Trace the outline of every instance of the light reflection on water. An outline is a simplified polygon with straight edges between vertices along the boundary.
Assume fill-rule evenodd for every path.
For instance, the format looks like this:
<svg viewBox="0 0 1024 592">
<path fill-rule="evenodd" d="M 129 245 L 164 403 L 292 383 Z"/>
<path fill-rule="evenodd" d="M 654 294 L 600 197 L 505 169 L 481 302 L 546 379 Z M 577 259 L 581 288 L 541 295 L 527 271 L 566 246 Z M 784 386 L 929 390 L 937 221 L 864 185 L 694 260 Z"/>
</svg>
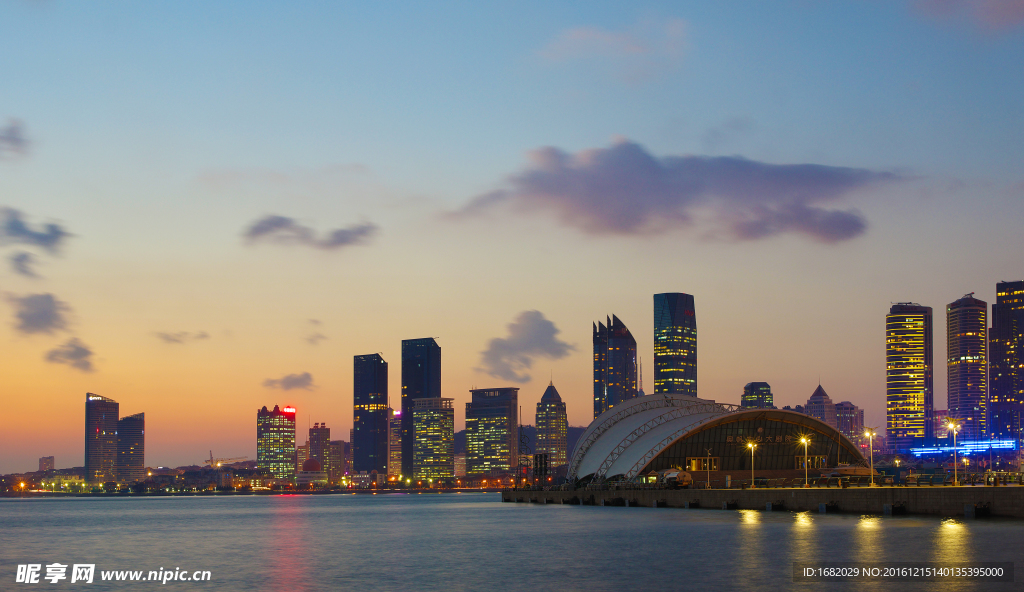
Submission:
<svg viewBox="0 0 1024 592">
<path fill-rule="evenodd" d="M 886 517 L 784 512 L 662 509 L 500 503 L 498 494 L 426 495 L 366 495 L 0 500 L 0 581 L 11 581 L 17 563 L 97 563 L 97 569 L 210 569 L 214 578 L 209 584 L 175 584 L 191 590 L 478 590 L 499 587 L 514 590 L 625 590 L 642 588 L 732 590 L 822 589 L 889 590 L 893 583 L 812 584 L 792 582 L 793 561 L 1013 561 L 1024 558 L 1024 521 L 962 520 L 927 517 Z M 1013 590 L 1016 584 L 900 583 L 899 588 L 910 590 Z M 126 590 L 127 584 L 105 586 L 97 581 L 89 590 Z"/>
</svg>

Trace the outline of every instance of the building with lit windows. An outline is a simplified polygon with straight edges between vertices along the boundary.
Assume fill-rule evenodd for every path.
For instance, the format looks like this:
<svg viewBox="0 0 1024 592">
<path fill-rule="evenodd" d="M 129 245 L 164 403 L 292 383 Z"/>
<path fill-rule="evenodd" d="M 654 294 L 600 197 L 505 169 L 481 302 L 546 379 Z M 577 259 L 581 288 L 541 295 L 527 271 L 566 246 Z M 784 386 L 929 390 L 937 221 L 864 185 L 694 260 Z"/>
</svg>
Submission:
<svg viewBox="0 0 1024 592">
<path fill-rule="evenodd" d="M 307 444 L 307 459 L 314 459 L 318 461 L 323 471 L 330 474 L 331 468 L 330 449 L 331 435 L 330 428 L 326 426 L 326 423 L 315 423 L 309 430 Z M 296 466 L 301 468 L 302 464 L 297 462 Z"/>
<path fill-rule="evenodd" d="M 697 335 L 694 300 L 693 296 L 685 293 L 663 293 L 654 295 L 654 393 L 678 393 L 697 396 Z"/>
<path fill-rule="evenodd" d="M 449 478 L 454 477 L 454 414 L 453 399 L 449 398 L 432 397 L 415 400 L 411 411 L 414 429 L 413 470 L 409 474 L 414 479 L 425 481 L 432 479 Z"/>
<path fill-rule="evenodd" d="M 290 405 L 280 409 L 276 404 L 272 411 L 265 406 L 257 412 L 257 467 L 261 469 L 267 469 L 275 479 L 293 479 L 296 471 L 296 409 Z"/>
<path fill-rule="evenodd" d="M 329 442 L 328 451 L 328 479 L 331 484 L 337 484 L 341 479 L 350 469 L 347 465 L 345 452 L 346 442 L 342 440 L 333 440 Z"/>
<path fill-rule="evenodd" d="M 854 443 L 859 443 L 864 433 L 865 428 L 864 423 L 864 410 L 851 402 L 845 401 L 835 404 L 836 420 L 836 429 Z"/>
<path fill-rule="evenodd" d="M 401 410 L 402 432 L 402 467 L 401 474 L 408 475 L 414 474 L 414 447 L 415 439 L 412 408 L 414 399 L 441 398 L 441 349 L 433 338 L 402 340 L 402 363 Z"/>
<path fill-rule="evenodd" d="M 836 428 L 837 426 L 836 406 L 824 390 L 820 384 L 819 384 L 808 400 L 804 407 L 803 413 L 816 418 L 822 421 L 831 427 Z"/>
<path fill-rule="evenodd" d="M 389 408 L 389 443 L 388 476 L 400 476 L 402 473 L 402 452 L 401 429 L 401 410 L 396 411 Z"/>
<path fill-rule="evenodd" d="M 594 371 L 594 413 L 595 417 L 618 404 L 638 396 L 637 381 L 637 347 L 636 342 L 628 328 L 613 314 L 610 319 L 606 318 L 607 324 L 597 323 L 593 329 Z"/>
<path fill-rule="evenodd" d="M 54 470 L 55 466 L 55 456 L 48 456 L 44 457 L 39 457 L 39 472 L 45 472 L 49 471 Z"/>
<path fill-rule="evenodd" d="M 146 476 L 144 454 L 145 456 L 145 421 L 144 412 L 118 419 L 117 438 L 117 473 L 118 481 L 122 483 L 133 483 L 145 480 Z"/>
<path fill-rule="evenodd" d="M 987 356 L 988 343 L 987 330 L 987 302 L 974 298 L 972 292 L 946 306 L 947 326 L 947 388 L 949 413 L 962 427 L 960 437 L 966 440 L 979 440 L 989 435 L 986 428 L 988 395 L 987 384 L 988 373 Z"/>
<path fill-rule="evenodd" d="M 376 471 L 381 474 L 386 474 L 388 467 L 388 365 L 378 353 L 354 356 L 354 417 L 352 441 L 353 449 L 353 472 L 369 472 Z"/>
<path fill-rule="evenodd" d="M 512 387 L 486 389 L 471 389 L 471 402 L 466 403 L 465 413 L 466 431 L 466 474 L 492 474 L 500 472 L 507 472 L 518 466 L 518 388 Z"/>
<path fill-rule="evenodd" d="M 745 385 L 741 398 L 741 408 L 774 409 L 773 396 L 769 383 L 765 382 L 750 382 Z"/>
<path fill-rule="evenodd" d="M 899 303 L 892 306 L 886 318 L 886 439 L 890 450 L 897 452 L 906 452 L 912 447 L 930 443 L 933 439 L 933 321 L 932 308 L 913 303 Z"/>
<path fill-rule="evenodd" d="M 996 302 L 992 307 L 992 317 L 989 335 L 989 415 L 988 428 L 990 437 L 998 439 L 1014 439 L 1019 442 L 1024 440 L 1024 380 L 1024 281 L 998 282 L 996 288 Z"/>
<path fill-rule="evenodd" d="M 117 480 L 117 434 L 119 410 L 119 404 L 114 400 L 87 392 L 85 406 L 85 478 L 88 483 L 103 483 Z"/>
<path fill-rule="evenodd" d="M 535 454 L 546 454 L 549 467 L 553 468 L 567 464 L 567 443 L 568 427 L 566 407 L 552 381 L 543 394 L 536 407 L 536 439 Z"/>
</svg>

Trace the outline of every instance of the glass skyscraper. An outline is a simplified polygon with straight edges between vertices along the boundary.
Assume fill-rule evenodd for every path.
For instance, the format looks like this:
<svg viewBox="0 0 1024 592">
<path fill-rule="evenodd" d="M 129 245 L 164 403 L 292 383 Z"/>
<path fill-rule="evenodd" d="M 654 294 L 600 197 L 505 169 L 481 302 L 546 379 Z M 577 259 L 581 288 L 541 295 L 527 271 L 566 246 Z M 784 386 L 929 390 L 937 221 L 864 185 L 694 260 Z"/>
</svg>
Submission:
<svg viewBox="0 0 1024 592">
<path fill-rule="evenodd" d="M 378 353 L 354 356 L 354 425 L 352 438 L 353 452 L 353 472 L 367 472 L 376 471 L 380 474 L 388 474 L 388 365 Z"/>
<path fill-rule="evenodd" d="M 402 340 L 402 371 L 401 404 L 402 440 L 402 475 L 414 475 L 414 452 L 415 436 L 413 426 L 413 400 L 441 397 L 441 349 L 433 338 Z"/>
<path fill-rule="evenodd" d="M 741 408 L 749 408 L 775 409 L 770 385 L 766 382 L 750 382 L 745 385 L 741 399 Z"/>
<path fill-rule="evenodd" d="M 332 472 L 332 468 L 330 449 L 331 436 L 330 435 L 330 428 L 326 426 L 326 423 L 314 423 L 313 427 L 309 428 L 307 444 L 307 459 L 316 459 L 320 464 L 322 471 L 329 474 Z M 296 466 L 301 467 L 302 463 L 297 462 Z"/>
<path fill-rule="evenodd" d="M 548 454 L 548 464 L 552 468 L 567 464 L 567 445 L 568 425 L 565 405 L 552 382 L 546 389 L 536 407 L 536 425 L 537 435 L 535 454 Z"/>
<path fill-rule="evenodd" d="M 681 293 L 654 294 L 654 393 L 681 393 L 697 397 L 697 335 L 694 299 L 692 295 Z"/>
<path fill-rule="evenodd" d="M 133 483 L 146 480 L 144 455 L 145 451 L 145 423 L 144 412 L 118 419 L 117 426 L 117 469 L 118 481 L 125 483 Z"/>
<path fill-rule="evenodd" d="M 466 425 L 466 473 L 471 475 L 507 472 L 518 466 L 518 388 L 512 387 L 471 390 L 471 402 L 466 403 L 465 417 Z"/>
<path fill-rule="evenodd" d="M 118 446 L 117 437 L 119 404 L 114 400 L 91 393 L 86 393 L 85 416 L 85 480 L 90 483 L 103 483 L 117 480 L 117 466 Z"/>
<path fill-rule="evenodd" d="M 1024 281 L 997 282 L 996 290 L 997 298 L 992 307 L 991 329 L 989 335 L 989 416 L 988 427 L 990 435 L 998 439 L 1011 439 L 1024 440 L 1022 421 L 1024 414 Z"/>
<path fill-rule="evenodd" d="M 962 426 L 958 437 L 967 440 L 980 440 L 988 435 L 986 427 L 988 394 L 987 385 L 987 342 L 987 302 L 974 298 L 972 292 L 946 306 L 947 324 L 947 363 L 948 405 L 949 416 Z"/>
<path fill-rule="evenodd" d="M 419 480 L 437 479 L 454 477 L 454 416 L 453 399 L 434 397 L 414 400 L 412 410 L 414 442 L 412 458 L 413 469 L 408 474 Z"/>
<path fill-rule="evenodd" d="M 286 406 L 282 409 L 275 405 L 274 409 L 269 412 L 266 406 L 257 411 L 257 467 L 267 469 L 276 479 L 293 479 L 296 467 L 296 449 L 295 445 L 296 425 L 296 409 L 291 406 Z"/>
<path fill-rule="evenodd" d="M 899 303 L 892 306 L 886 318 L 886 396 L 887 438 L 889 448 L 895 452 L 906 451 L 913 446 L 933 440 L 933 321 L 932 308 L 912 303 Z"/>
<path fill-rule="evenodd" d="M 618 404 L 637 396 L 637 349 L 636 342 L 628 328 L 613 314 L 610 319 L 606 318 L 607 324 L 598 323 L 594 326 L 593 335 L 594 361 L 594 418 Z"/>
</svg>

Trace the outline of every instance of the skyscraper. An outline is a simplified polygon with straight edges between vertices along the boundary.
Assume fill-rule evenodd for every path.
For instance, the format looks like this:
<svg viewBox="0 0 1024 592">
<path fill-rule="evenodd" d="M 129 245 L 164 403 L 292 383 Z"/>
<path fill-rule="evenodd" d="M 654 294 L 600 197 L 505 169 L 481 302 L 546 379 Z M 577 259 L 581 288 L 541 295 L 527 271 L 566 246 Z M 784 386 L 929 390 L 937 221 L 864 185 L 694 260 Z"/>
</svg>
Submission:
<svg viewBox="0 0 1024 592">
<path fill-rule="evenodd" d="M 324 423 L 314 423 L 313 427 L 309 428 L 307 444 L 307 459 L 316 459 L 320 464 L 322 471 L 330 474 L 332 471 L 330 449 L 330 428 Z M 300 468 L 303 463 L 296 463 Z"/>
<path fill-rule="evenodd" d="M 808 400 L 804 408 L 804 414 L 817 418 L 831 427 L 837 428 L 837 421 L 836 406 L 824 390 L 819 384 Z"/>
<path fill-rule="evenodd" d="M 354 356 L 354 423 L 352 440 L 353 450 L 353 472 L 367 472 L 376 471 L 380 474 L 386 474 L 388 459 L 388 365 L 378 353 Z"/>
<path fill-rule="evenodd" d="M 329 483 L 334 484 L 338 483 L 341 478 L 348 470 L 345 455 L 345 442 L 341 440 L 333 440 L 329 442 L 328 453 L 329 462 L 328 469 L 328 475 Z"/>
<path fill-rule="evenodd" d="M 685 293 L 663 293 L 654 295 L 654 393 L 676 393 L 697 396 L 697 335 L 694 300 L 693 296 Z"/>
<path fill-rule="evenodd" d="M 965 440 L 979 440 L 989 435 L 986 428 L 988 395 L 987 384 L 987 342 L 987 303 L 977 299 L 970 293 L 946 306 L 947 322 L 947 374 L 949 414 L 962 426 L 960 436 Z"/>
<path fill-rule="evenodd" d="M 402 390 L 401 394 L 402 446 L 402 475 L 414 475 L 414 450 L 415 436 L 413 428 L 413 401 L 419 399 L 441 397 L 441 349 L 433 338 L 402 340 Z"/>
<path fill-rule="evenodd" d="M 119 404 L 114 400 L 90 393 L 86 393 L 85 422 L 85 480 L 90 483 L 102 483 L 117 480 L 117 436 Z"/>
<path fill-rule="evenodd" d="M 899 303 L 892 306 L 886 318 L 886 389 L 887 442 L 890 449 L 896 452 L 907 451 L 913 446 L 931 442 L 933 438 L 933 329 L 932 308 L 912 303 Z"/>
<path fill-rule="evenodd" d="M 606 325 L 599 322 L 594 327 L 593 339 L 594 351 L 594 418 L 618 404 L 637 396 L 637 349 L 636 342 L 628 328 L 613 314 Z"/>
<path fill-rule="evenodd" d="M 491 474 L 497 472 L 507 472 L 518 466 L 518 388 L 508 387 L 489 389 L 471 389 L 471 402 L 466 403 L 465 417 L 466 425 L 466 474 Z"/>
<path fill-rule="evenodd" d="M 118 419 L 117 436 L 117 473 L 118 481 L 124 483 L 133 483 L 145 480 L 145 423 L 144 412 Z"/>
<path fill-rule="evenodd" d="M 454 416 L 453 399 L 449 398 L 432 397 L 414 400 L 412 409 L 414 442 L 412 461 L 413 467 L 409 474 L 415 479 L 424 481 L 454 476 Z"/>
<path fill-rule="evenodd" d="M 568 460 L 567 441 L 568 427 L 566 407 L 552 381 L 546 389 L 536 407 L 536 441 L 535 454 L 548 454 L 548 463 L 551 468 L 567 464 Z"/>
<path fill-rule="evenodd" d="M 991 329 L 989 335 L 989 416 L 988 427 L 990 435 L 998 439 L 1024 439 L 1022 420 L 1024 416 L 1024 281 L 998 282 L 996 286 L 997 298 L 992 307 Z"/>
<path fill-rule="evenodd" d="M 39 472 L 44 472 L 52 470 L 55 468 L 55 456 L 47 456 L 45 457 L 39 457 Z"/>
<path fill-rule="evenodd" d="M 267 469 L 276 479 L 293 479 L 296 468 L 295 426 L 296 410 L 293 406 L 286 406 L 282 409 L 275 405 L 274 409 L 269 412 L 266 406 L 257 411 L 257 467 Z"/>
<path fill-rule="evenodd" d="M 750 382 L 745 385 L 741 399 L 741 408 L 749 408 L 774 409 L 773 396 L 770 385 L 766 382 Z"/>
<path fill-rule="evenodd" d="M 402 475 L 402 451 L 401 428 L 401 411 L 395 411 L 389 408 L 389 428 L 388 433 L 389 443 L 388 472 L 389 476 L 398 476 Z"/>
<path fill-rule="evenodd" d="M 853 442 L 858 444 L 864 432 L 864 411 L 856 405 L 848 401 L 845 401 L 835 404 L 837 423 L 837 430 L 849 438 Z"/>
</svg>

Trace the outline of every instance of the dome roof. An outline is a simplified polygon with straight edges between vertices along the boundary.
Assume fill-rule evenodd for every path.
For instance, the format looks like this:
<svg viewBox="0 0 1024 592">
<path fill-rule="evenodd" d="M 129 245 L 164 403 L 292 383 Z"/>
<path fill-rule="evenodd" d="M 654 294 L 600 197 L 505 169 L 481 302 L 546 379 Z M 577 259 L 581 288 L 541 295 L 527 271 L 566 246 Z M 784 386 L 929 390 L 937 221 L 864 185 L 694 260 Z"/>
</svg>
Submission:
<svg viewBox="0 0 1024 592">
<path fill-rule="evenodd" d="M 551 382 L 543 394 L 541 398 L 541 402 L 548 403 L 554 403 L 561 402 L 560 396 L 556 389 L 553 385 L 553 382 Z"/>
<path fill-rule="evenodd" d="M 302 467 L 302 471 L 307 472 L 322 472 L 322 465 L 318 460 L 314 458 L 310 458 L 303 463 Z"/>
</svg>

